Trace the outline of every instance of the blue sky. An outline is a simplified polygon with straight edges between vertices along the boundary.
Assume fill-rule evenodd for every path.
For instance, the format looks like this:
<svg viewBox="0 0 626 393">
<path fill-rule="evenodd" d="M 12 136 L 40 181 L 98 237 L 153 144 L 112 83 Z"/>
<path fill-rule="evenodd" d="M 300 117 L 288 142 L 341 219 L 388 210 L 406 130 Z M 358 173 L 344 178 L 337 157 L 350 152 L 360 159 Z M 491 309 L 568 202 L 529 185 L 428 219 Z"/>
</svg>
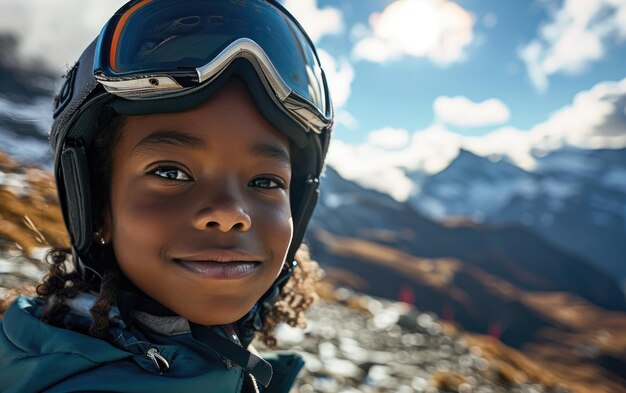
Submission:
<svg viewBox="0 0 626 393">
<path fill-rule="evenodd" d="M 463 56 L 446 64 L 440 64 L 425 56 L 404 55 L 392 61 L 378 62 L 356 59 L 353 53 L 355 42 L 353 31 L 355 25 L 369 26 L 368 19 L 372 13 L 381 13 L 395 1 L 385 0 L 320 1 L 295 0 L 282 2 L 294 11 L 307 27 L 305 13 L 298 13 L 295 3 L 314 3 L 318 9 L 336 9 L 342 16 L 341 32 L 322 35 L 317 46 L 337 59 L 345 58 L 355 70 L 349 98 L 340 109 L 348 112 L 357 119 L 358 125 L 351 130 L 340 122 L 336 128 L 336 137 L 348 143 L 363 143 L 367 138 L 368 132 L 387 127 L 403 128 L 412 131 L 426 128 L 436 120 L 432 105 L 436 98 L 442 96 L 463 96 L 476 103 L 493 98 L 500 100 L 508 109 L 510 117 L 507 121 L 492 125 L 471 127 L 448 125 L 449 129 L 464 135 L 482 135 L 506 125 L 526 131 L 548 118 L 550 114 L 571 103 L 577 93 L 586 90 L 603 81 L 618 81 L 626 76 L 626 54 L 625 35 L 618 39 L 619 29 L 605 34 L 601 40 L 604 51 L 600 58 L 578 61 L 583 66 L 574 72 L 562 68 L 547 77 L 547 87 L 539 88 L 528 75 L 527 67 L 519 52 L 532 41 L 540 37 L 542 27 L 555 23 L 557 13 L 566 14 L 566 6 L 575 8 L 580 1 L 568 1 L 484 0 L 461 0 L 454 2 L 472 17 L 471 40 L 463 48 Z M 582 3 L 598 3 L 598 21 L 589 24 L 590 32 L 614 11 L 626 9 L 625 1 L 586 0 Z M 418 2 L 435 4 L 454 3 L 449 1 L 401 0 L 396 2 Z"/>
</svg>

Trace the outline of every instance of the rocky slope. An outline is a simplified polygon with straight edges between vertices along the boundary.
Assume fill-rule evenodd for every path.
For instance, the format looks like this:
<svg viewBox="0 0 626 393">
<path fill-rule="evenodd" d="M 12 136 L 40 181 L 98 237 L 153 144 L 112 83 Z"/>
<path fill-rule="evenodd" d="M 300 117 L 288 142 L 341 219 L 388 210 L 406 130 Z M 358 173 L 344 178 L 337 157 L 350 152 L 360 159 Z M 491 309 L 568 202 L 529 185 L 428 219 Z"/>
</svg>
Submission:
<svg viewBox="0 0 626 393">
<path fill-rule="evenodd" d="M 566 392 L 571 390 L 558 378 L 534 364 L 522 355 L 486 337 L 465 335 L 450 325 L 442 323 L 434 314 L 421 312 L 405 303 L 399 303 L 356 294 L 344 289 L 329 292 L 327 287 L 321 291 L 326 294 L 324 301 L 314 306 L 309 315 L 308 328 L 304 331 L 286 327 L 279 328 L 279 348 L 299 351 L 306 361 L 305 368 L 294 391 L 301 392 L 501 392 Z"/>
</svg>

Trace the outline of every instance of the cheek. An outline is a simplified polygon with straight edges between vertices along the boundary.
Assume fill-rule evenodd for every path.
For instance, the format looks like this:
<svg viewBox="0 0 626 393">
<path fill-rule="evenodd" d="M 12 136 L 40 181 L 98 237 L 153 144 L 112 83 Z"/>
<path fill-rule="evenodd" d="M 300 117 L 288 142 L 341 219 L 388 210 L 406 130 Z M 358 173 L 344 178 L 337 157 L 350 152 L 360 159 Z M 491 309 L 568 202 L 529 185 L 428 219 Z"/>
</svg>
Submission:
<svg viewBox="0 0 626 393">
<path fill-rule="evenodd" d="M 275 209 L 268 214 L 272 217 L 263 220 L 264 226 L 263 230 L 268 243 L 272 245 L 273 251 L 276 257 L 284 261 L 293 236 L 293 219 L 288 204 L 285 208 Z"/>
<path fill-rule="evenodd" d="M 188 205 L 179 199 L 175 204 L 176 198 L 170 198 L 156 197 L 151 193 L 141 189 L 128 187 L 121 184 L 112 190 L 112 238 L 116 253 L 121 253 L 120 257 L 129 256 L 137 256 L 137 254 L 158 254 L 171 236 L 178 228 L 182 216 L 181 207 Z M 122 263 L 124 258 L 119 262 Z"/>
</svg>

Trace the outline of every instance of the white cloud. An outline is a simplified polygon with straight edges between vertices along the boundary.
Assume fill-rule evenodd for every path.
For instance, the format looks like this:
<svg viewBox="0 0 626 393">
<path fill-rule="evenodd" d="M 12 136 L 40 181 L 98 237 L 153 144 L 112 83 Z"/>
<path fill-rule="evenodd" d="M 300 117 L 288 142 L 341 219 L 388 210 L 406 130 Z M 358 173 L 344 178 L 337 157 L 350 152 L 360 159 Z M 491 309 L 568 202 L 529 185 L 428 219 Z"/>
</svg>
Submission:
<svg viewBox="0 0 626 393">
<path fill-rule="evenodd" d="M 548 78 L 542 66 L 540 58 L 541 58 L 543 49 L 541 44 L 537 41 L 533 40 L 526 46 L 520 49 L 518 53 L 520 57 L 526 64 L 527 72 L 531 81 L 536 88 L 541 91 L 545 91 L 548 86 Z"/>
<path fill-rule="evenodd" d="M 524 169 L 532 169 L 534 165 L 533 152 L 543 153 L 569 146 L 592 149 L 605 148 L 626 148 L 626 78 L 617 82 L 605 82 L 597 84 L 589 90 L 578 93 L 571 104 L 561 108 L 552 114 L 547 120 L 532 127 L 528 130 L 520 130 L 510 127 L 500 129 L 481 137 L 465 137 L 464 146 L 475 153 L 484 156 L 494 155 L 507 156 Z"/>
<path fill-rule="evenodd" d="M 411 144 L 405 153 L 408 158 L 405 166 L 410 170 L 420 170 L 429 174 L 433 174 L 445 169 L 451 160 L 457 156 L 459 150 L 463 145 L 464 138 L 459 134 L 451 131 L 440 125 L 434 125 L 426 129 L 415 132 L 412 136 Z"/>
<path fill-rule="evenodd" d="M 434 174 L 446 168 L 462 148 L 484 157 L 497 158 L 505 156 L 522 168 L 533 171 L 536 154 L 541 154 L 567 146 L 586 148 L 626 148 L 626 78 L 618 82 L 604 82 L 578 94 L 571 104 L 558 110 L 545 121 L 527 130 L 521 130 L 510 127 L 500 128 L 486 135 L 469 137 L 447 130 L 443 124 L 435 125 L 413 132 L 407 142 L 408 130 L 388 128 L 373 132 L 366 143 L 359 145 L 350 145 L 336 140 L 332 142 L 327 161 L 345 178 L 355 181 L 363 186 L 385 193 L 400 201 L 407 200 L 412 193 L 417 192 L 409 172 L 418 170 L 428 174 Z M 395 137 L 399 144 L 393 143 Z"/>
<path fill-rule="evenodd" d="M 527 170 L 533 170 L 536 165 L 536 161 L 533 155 L 532 134 L 528 131 L 520 130 L 513 127 L 503 127 L 483 136 L 465 137 L 463 143 L 464 148 L 478 155 L 485 157 L 498 159 L 505 156 L 507 157 L 518 166 Z"/>
<path fill-rule="evenodd" d="M 526 65 L 529 76 L 534 85 L 541 91 L 547 89 L 549 76 L 560 73 L 577 74 L 586 70 L 591 63 L 604 57 L 607 47 L 612 40 L 622 41 L 626 39 L 626 0 L 564 0 L 561 7 L 554 12 L 550 21 L 541 27 L 536 38 L 520 49 L 518 54 Z"/>
<path fill-rule="evenodd" d="M 78 58 L 86 46 L 95 38 L 106 21 L 114 12 L 126 2 L 125 0 L 114 0 L 97 2 L 80 0 L 60 0 L 52 1 L 30 0 L 2 0 L 2 12 L 0 12 L 0 31 L 13 33 L 20 39 L 19 51 L 21 56 L 32 62 L 42 61 L 54 71 L 60 73 L 64 71 L 66 65 L 72 65 Z"/>
<path fill-rule="evenodd" d="M 346 58 L 341 58 L 338 62 L 334 57 L 324 50 L 319 49 L 318 54 L 322 67 L 326 75 L 333 104 L 335 111 L 335 122 L 344 126 L 350 130 L 356 129 L 358 125 L 357 119 L 350 113 L 342 108 L 347 102 L 351 93 L 351 86 L 355 76 L 355 71 L 351 64 Z"/>
<path fill-rule="evenodd" d="M 590 90 L 581 92 L 576 95 L 571 105 L 562 108 L 551 116 L 547 121 L 532 128 L 533 144 L 536 148 L 547 150 L 555 149 L 567 144 L 585 148 L 615 148 L 626 147 L 626 78 L 618 82 L 605 82 L 597 84 Z"/>
<path fill-rule="evenodd" d="M 408 143 L 403 149 L 396 146 L 382 146 L 378 137 L 374 136 L 372 141 L 359 145 L 351 145 L 338 140 L 332 141 L 327 158 L 327 163 L 337 170 L 342 177 L 355 181 L 364 187 L 373 189 L 387 194 L 399 201 L 407 200 L 414 188 L 413 182 L 407 175 L 407 171 L 419 169 L 429 173 L 435 173 L 445 168 L 458 153 L 462 138 L 460 135 L 438 126 L 433 126 L 428 129 L 416 132 L 407 140 L 408 135 L 401 136 L 404 142 Z M 378 131 L 378 136 L 387 133 L 398 135 L 404 135 L 403 130 L 384 129 Z"/>
<path fill-rule="evenodd" d="M 454 97 L 440 96 L 434 101 L 433 106 L 434 112 L 438 119 L 446 123 L 454 125 L 470 127 L 485 126 L 506 123 L 510 117 L 510 112 L 506 105 L 501 101 L 497 99 L 489 99 L 479 103 L 472 101 L 465 97 L 459 96 Z"/>
<path fill-rule="evenodd" d="M 472 41 L 474 21 L 473 16 L 457 4 L 447 0 L 396 0 L 381 12 L 370 15 L 369 22 L 371 31 L 366 35 L 360 38 L 353 50 L 354 58 L 377 62 L 384 62 L 396 60 L 404 56 L 426 57 L 438 63 L 447 64 L 462 60 L 464 53 L 464 48 Z"/>
<path fill-rule="evenodd" d="M 407 178 L 402 167 L 403 155 L 391 153 L 387 150 L 367 144 L 356 146 L 345 143 L 336 139 L 331 145 L 327 157 L 326 162 L 338 171 L 342 177 L 357 182 L 364 187 L 388 194 L 397 200 L 407 200 L 412 186 L 411 180 Z"/>
<path fill-rule="evenodd" d="M 344 27 L 342 12 L 339 9 L 330 7 L 318 8 L 317 4 L 317 0 L 286 0 L 282 2 L 286 9 L 295 16 L 295 17 L 302 25 L 307 33 L 314 42 L 318 42 L 324 35 L 341 33 Z"/>
<path fill-rule="evenodd" d="M 342 107 L 347 101 L 351 92 L 351 85 L 354 79 L 355 75 L 354 69 L 348 60 L 344 58 L 338 61 L 327 52 L 323 50 L 319 50 L 318 53 L 322 67 L 326 75 L 332 100 L 335 107 L 338 108 Z"/>
<path fill-rule="evenodd" d="M 405 147 L 408 143 L 410 139 L 410 134 L 406 129 L 402 129 L 387 127 L 382 129 L 370 132 L 368 135 L 368 142 L 372 145 L 387 149 L 399 149 Z"/>
<path fill-rule="evenodd" d="M 335 111 L 334 120 L 335 124 L 340 124 L 344 126 L 349 130 L 353 131 L 356 130 L 359 124 L 358 120 L 349 112 L 344 110 L 339 110 Z"/>
</svg>

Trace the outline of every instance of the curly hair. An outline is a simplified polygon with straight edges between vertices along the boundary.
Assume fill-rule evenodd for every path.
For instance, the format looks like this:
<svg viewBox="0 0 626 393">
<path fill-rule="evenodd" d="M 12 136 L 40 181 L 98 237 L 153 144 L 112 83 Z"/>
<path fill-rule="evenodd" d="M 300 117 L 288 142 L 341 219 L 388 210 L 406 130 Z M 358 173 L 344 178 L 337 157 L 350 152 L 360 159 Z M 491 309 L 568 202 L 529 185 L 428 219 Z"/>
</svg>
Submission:
<svg viewBox="0 0 626 393">
<path fill-rule="evenodd" d="M 257 336 L 266 346 L 271 348 L 276 346 L 277 342 L 274 333 L 277 326 L 281 323 L 285 323 L 292 327 L 298 327 L 304 329 L 306 325 L 305 313 L 309 308 L 318 298 L 316 290 L 317 284 L 324 274 L 317 262 L 311 259 L 308 247 L 301 245 L 296 254 L 295 258 L 298 263 L 298 267 L 282 289 L 279 299 L 276 302 L 267 317 L 262 329 Z"/>
<path fill-rule="evenodd" d="M 71 250 L 59 248 L 50 249 L 44 260 L 50 265 L 48 273 L 37 287 L 37 294 L 52 303 L 42 318 L 48 323 L 55 324 L 59 317 L 70 310 L 64 301 L 86 291 L 93 291 L 98 293 L 94 306 L 90 309 L 94 322 L 87 333 L 92 336 L 105 339 L 110 322 L 108 316 L 109 309 L 115 302 L 120 281 L 121 272 L 115 263 L 106 264 L 111 267 L 104 272 L 102 279 L 99 283 L 85 281 L 73 267 Z M 307 247 L 302 244 L 295 257 L 298 267 L 282 289 L 280 297 L 267 317 L 262 329 L 257 333 L 257 337 L 268 347 L 276 346 L 275 329 L 282 322 L 294 327 L 298 326 L 302 328 L 306 326 L 304 314 L 313 302 L 317 299 L 316 284 L 322 276 L 322 272 L 318 264 L 310 258 Z M 99 131 L 88 153 L 90 178 L 102 181 L 91 182 L 92 208 L 96 211 L 102 211 L 110 203 L 112 151 L 120 137 L 120 131 L 124 123 L 124 119 L 109 108 L 101 113 L 98 123 Z M 93 250 L 96 258 L 114 258 L 101 247 L 95 246 Z M 94 228 L 102 228 L 102 218 L 94 214 Z"/>
<path fill-rule="evenodd" d="M 89 329 L 88 334 L 94 337 L 106 339 L 106 333 L 109 327 L 108 310 L 114 302 L 117 294 L 117 287 L 115 283 L 117 276 L 116 272 L 108 271 L 104 276 L 100 288 L 95 288 L 93 283 L 89 283 L 83 280 L 80 274 L 70 266 L 71 250 L 56 248 L 50 250 L 45 257 L 50 266 L 48 274 L 44 277 L 42 283 L 37 286 L 36 291 L 39 296 L 51 301 L 50 306 L 43 315 L 42 320 L 52 325 L 57 325 L 58 317 L 70 311 L 65 301 L 76 296 L 82 292 L 91 291 L 99 291 L 96 301 L 90 312 L 95 322 Z"/>
</svg>

